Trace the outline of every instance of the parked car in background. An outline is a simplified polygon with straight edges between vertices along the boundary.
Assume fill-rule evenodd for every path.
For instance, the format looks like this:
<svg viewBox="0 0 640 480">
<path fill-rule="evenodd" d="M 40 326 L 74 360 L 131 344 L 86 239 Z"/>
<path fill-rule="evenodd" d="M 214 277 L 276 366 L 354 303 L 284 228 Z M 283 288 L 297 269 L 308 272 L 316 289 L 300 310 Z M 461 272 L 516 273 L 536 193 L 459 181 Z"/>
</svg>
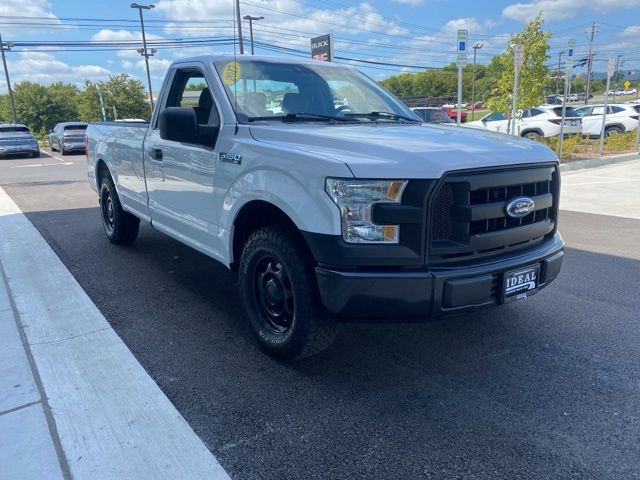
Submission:
<svg viewBox="0 0 640 480">
<path fill-rule="evenodd" d="M 607 106 L 607 115 L 606 122 L 604 126 L 604 132 L 606 136 L 617 133 L 621 133 L 630 131 L 638 127 L 639 112 L 633 104 L 612 104 Z M 582 135 L 590 137 L 596 137 L 600 136 L 603 124 L 604 105 L 588 105 L 574 108 L 575 113 L 582 118 Z"/>
<path fill-rule="evenodd" d="M 12 155 L 30 155 L 35 158 L 40 156 L 40 150 L 36 139 L 27 126 L 20 124 L 0 124 L 0 157 Z"/>
<path fill-rule="evenodd" d="M 541 106 L 541 107 L 523 110 L 515 121 L 515 127 L 518 134 L 520 136 L 532 139 L 537 139 L 543 137 L 547 138 L 559 135 L 561 127 L 561 116 L 556 113 L 556 109 L 562 109 L 562 107 L 555 106 Z M 477 121 L 470 122 L 465 125 L 475 128 L 480 128 L 503 133 L 507 133 L 509 125 L 509 120 L 508 116 L 501 112 L 494 112 Z M 564 131 L 564 135 L 577 134 L 581 133 L 581 123 L 579 118 L 568 108 L 574 116 L 571 118 L 565 118 Z"/>
<path fill-rule="evenodd" d="M 631 88 L 624 91 L 624 94 L 627 95 L 637 95 L 637 90 L 635 88 Z"/>
<path fill-rule="evenodd" d="M 443 105 L 442 108 L 445 112 L 453 121 L 457 121 L 457 108 L 454 106 L 447 105 Z M 466 122 L 467 116 L 467 112 L 463 110 L 461 112 L 461 122 Z"/>
<path fill-rule="evenodd" d="M 48 139 L 50 149 L 59 151 L 63 155 L 72 151 L 84 151 L 84 135 L 87 127 L 87 123 L 77 122 L 64 122 L 56 124 L 49 134 Z"/>
<path fill-rule="evenodd" d="M 546 97 L 546 103 L 548 104 L 555 105 L 562 104 L 563 102 L 563 95 L 551 94 Z"/>
<path fill-rule="evenodd" d="M 453 121 L 447 114 L 445 110 L 441 107 L 419 107 L 412 109 L 421 119 L 427 123 L 435 123 L 439 124 L 446 123 L 453 123 Z"/>
</svg>

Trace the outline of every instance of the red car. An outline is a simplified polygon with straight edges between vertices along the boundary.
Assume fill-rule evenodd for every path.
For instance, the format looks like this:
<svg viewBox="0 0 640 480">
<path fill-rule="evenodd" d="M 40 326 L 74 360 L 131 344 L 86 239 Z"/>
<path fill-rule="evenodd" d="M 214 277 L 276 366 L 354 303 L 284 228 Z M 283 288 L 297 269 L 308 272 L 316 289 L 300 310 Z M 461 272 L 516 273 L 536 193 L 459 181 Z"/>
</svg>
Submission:
<svg viewBox="0 0 640 480">
<path fill-rule="evenodd" d="M 457 121 L 457 109 L 449 106 L 443 106 L 442 108 L 444 109 L 446 113 L 453 121 Z M 467 113 L 464 109 L 461 112 L 461 122 L 465 122 L 467 117 Z"/>
</svg>

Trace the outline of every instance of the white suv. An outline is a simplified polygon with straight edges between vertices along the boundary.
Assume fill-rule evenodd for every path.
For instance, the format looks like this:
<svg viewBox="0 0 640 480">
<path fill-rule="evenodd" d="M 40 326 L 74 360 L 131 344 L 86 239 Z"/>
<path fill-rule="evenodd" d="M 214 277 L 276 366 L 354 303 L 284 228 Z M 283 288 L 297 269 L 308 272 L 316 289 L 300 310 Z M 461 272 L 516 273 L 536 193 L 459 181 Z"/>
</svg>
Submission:
<svg viewBox="0 0 640 480">
<path fill-rule="evenodd" d="M 556 112 L 558 109 L 561 113 L 561 107 L 550 105 L 545 105 L 538 107 L 520 111 L 520 115 L 516 120 L 516 130 L 520 136 L 532 139 L 537 139 L 541 137 L 552 137 L 560 134 L 561 122 L 561 115 Z M 469 122 L 465 124 L 466 126 L 485 129 L 503 133 L 507 133 L 509 122 L 508 116 L 500 112 L 494 112 L 477 121 Z M 579 134 L 582 130 L 580 119 L 573 112 L 571 108 L 567 108 L 567 118 L 565 118 L 564 130 L 564 134 Z"/>
<path fill-rule="evenodd" d="M 628 104 L 610 104 L 607 109 L 607 115 L 605 127 L 605 135 L 607 136 L 613 133 L 619 133 L 628 132 L 638 127 L 639 112 L 640 108 L 638 105 Z M 590 137 L 598 137 L 601 133 L 603 122 L 604 105 L 590 105 L 574 108 L 576 114 L 582 118 L 582 135 Z"/>
</svg>

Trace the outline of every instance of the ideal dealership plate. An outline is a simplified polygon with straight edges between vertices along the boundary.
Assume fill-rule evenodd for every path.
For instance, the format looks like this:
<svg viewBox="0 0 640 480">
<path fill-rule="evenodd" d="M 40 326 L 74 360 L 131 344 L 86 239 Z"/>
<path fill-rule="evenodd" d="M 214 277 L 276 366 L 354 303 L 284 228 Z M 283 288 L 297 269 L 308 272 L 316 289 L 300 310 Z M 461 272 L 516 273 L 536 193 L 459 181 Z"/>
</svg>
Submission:
<svg viewBox="0 0 640 480">
<path fill-rule="evenodd" d="M 503 290 L 503 302 L 505 303 L 524 298 L 534 293 L 538 288 L 540 265 L 537 264 L 525 267 L 504 273 Z"/>
</svg>

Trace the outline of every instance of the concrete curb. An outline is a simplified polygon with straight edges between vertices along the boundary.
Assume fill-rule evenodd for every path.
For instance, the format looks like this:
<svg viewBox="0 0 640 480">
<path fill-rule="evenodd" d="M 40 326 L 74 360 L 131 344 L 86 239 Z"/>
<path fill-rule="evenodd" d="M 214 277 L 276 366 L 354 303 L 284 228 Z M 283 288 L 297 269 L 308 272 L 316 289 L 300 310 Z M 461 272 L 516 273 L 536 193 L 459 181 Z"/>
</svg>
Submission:
<svg viewBox="0 0 640 480">
<path fill-rule="evenodd" d="M 640 158 L 640 153 L 629 153 L 627 154 L 613 155 L 604 157 L 572 161 L 560 164 L 560 168 L 561 172 L 592 168 L 614 164 L 628 161 L 639 160 Z"/>
</svg>

